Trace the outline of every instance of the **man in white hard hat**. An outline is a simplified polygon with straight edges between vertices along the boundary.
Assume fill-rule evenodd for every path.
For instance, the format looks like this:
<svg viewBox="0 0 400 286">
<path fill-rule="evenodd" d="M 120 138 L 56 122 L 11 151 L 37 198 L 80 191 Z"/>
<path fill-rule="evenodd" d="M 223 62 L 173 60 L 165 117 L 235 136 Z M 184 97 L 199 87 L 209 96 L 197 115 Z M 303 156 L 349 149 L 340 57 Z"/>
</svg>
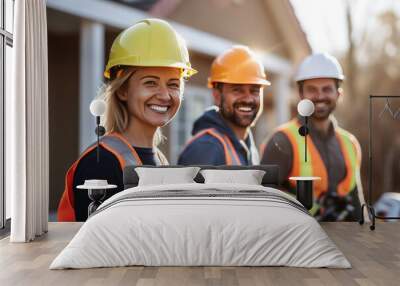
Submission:
<svg viewBox="0 0 400 286">
<path fill-rule="evenodd" d="M 307 144 L 308 160 L 304 161 L 304 138 L 298 132 L 302 119 L 296 118 L 278 128 L 269 139 L 264 150 L 261 164 L 278 164 L 280 168 L 280 179 L 283 187 L 294 194 L 295 182 L 287 179 L 292 176 L 318 176 L 322 179 L 314 182 L 314 205 L 310 211 L 317 219 L 326 221 L 359 220 L 361 213 L 361 205 L 364 201 L 360 177 L 361 151 L 358 141 L 352 134 L 339 127 L 332 114 L 336 107 L 338 100 L 342 95 L 340 85 L 344 78 L 342 69 L 335 57 L 325 53 L 319 53 L 308 56 L 300 65 L 295 78 L 298 88 L 300 99 L 309 99 L 315 104 L 315 110 L 309 121 L 309 135 Z"/>
</svg>

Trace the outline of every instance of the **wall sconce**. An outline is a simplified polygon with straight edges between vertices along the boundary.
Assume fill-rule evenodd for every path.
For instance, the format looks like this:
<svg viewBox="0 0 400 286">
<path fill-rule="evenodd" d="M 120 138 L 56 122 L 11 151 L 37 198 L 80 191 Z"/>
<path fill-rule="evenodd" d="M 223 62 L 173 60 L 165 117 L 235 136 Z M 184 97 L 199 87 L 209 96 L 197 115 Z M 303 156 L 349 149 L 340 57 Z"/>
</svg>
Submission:
<svg viewBox="0 0 400 286">
<path fill-rule="evenodd" d="M 299 114 L 303 117 L 304 117 L 305 121 L 304 125 L 301 126 L 298 131 L 300 135 L 304 137 L 305 139 L 305 148 L 304 152 L 305 158 L 305 162 L 307 162 L 307 136 L 309 132 L 308 125 L 308 117 L 309 117 L 313 114 L 315 109 L 314 105 L 312 101 L 308 99 L 303 99 L 298 103 L 297 108 Z"/>
<path fill-rule="evenodd" d="M 100 99 L 96 99 L 91 102 L 90 107 L 90 111 L 92 115 L 96 117 L 96 125 L 95 133 L 97 136 L 97 163 L 101 162 L 100 161 L 99 148 L 99 141 L 100 137 L 104 135 L 106 131 L 104 127 L 100 125 L 100 117 L 104 114 L 106 109 L 106 105 L 105 101 Z"/>
<path fill-rule="evenodd" d="M 312 208 L 314 200 L 313 197 L 313 181 L 322 179 L 319 177 L 303 177 L 291 177 L 288 179 L 295 181 L 297 186 L 296 193 L 296 197 L 298 201 L 299 201 L 309 210 Z M 307 99 L 303 99 L 298 103 L 297 108 L 298 112 L 305 120 L 303 125 L 298 129 L 299 134 L 305 138 L 305 146 L 304 150 L 305 162 L 307 162 L 307 136 L 309 132 L 308 125 L 308 118 L 313 114 L 315 109 L 314 105 L 312 101 Z"/>
</svg>

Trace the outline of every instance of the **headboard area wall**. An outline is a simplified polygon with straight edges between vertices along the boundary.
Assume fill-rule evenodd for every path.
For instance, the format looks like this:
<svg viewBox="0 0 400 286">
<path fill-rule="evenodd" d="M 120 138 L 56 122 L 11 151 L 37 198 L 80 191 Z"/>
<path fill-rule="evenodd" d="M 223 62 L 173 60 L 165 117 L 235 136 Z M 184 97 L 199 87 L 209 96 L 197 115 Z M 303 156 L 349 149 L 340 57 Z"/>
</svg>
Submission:
<svg viewBox="0 0 400 286">
<path fill-rule="evenodd" d="M 272 187 L 276 188 L 279 187 L 279 167 L 276 165 L 267 165 L 245 166 L 234 166 L 224 165 L 218 166 L 198 165 L 202 169 L 210 169 L 233 170 L 247 170 L 251 169 L 262 170 L 266 171 L 266 172 L 262 180 L 262 185 L 268 187 Z M 141 167 L 164 168 L 181 168 L 187 166 L 180 165 L 158 166 L 145 166 L 128 166 L 124 168 L 123 177 L 124 189 L 135 187 L 138 185 L 139 178 L 135 170 L 136 167 Z M 194 179 L 198 183 L 204 183 L 204 179 L 200 173 Z"/>
</svg>

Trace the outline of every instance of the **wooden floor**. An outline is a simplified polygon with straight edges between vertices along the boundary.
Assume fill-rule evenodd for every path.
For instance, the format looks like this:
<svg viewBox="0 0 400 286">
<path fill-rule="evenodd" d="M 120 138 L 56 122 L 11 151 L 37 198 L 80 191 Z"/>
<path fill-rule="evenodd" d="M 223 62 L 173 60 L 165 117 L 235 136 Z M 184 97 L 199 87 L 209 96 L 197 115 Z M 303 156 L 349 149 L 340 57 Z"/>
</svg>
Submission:
<svg viewBox="0 0 400 286">
<path fill-rule="evenodd" d="M 8 237 L 0 241 L 0 286 L 35 285 L 51 285 L 55 286 L 64 285 L 72 286 L 77 285 L 135 285 L 139 286 L 165 285 L 169 286 L 192 285 L 285 285 L 379 285 L 387 286 L 400 284 L 400 223 L 390 223 L 378 222 L 377 228 L 374 232 L 370 231 L 367 225 L 360 226 L 356 223 L 324 223 L 323 227 L 344 253 L 354 267 L 348 270 L 328 269 L 312 269 L 281 267 L 132 267 L 77 270 L 48 270 L 50 263 L 79 229 L 81 223 L 50 223 L 48 234 L 32 243 L 24 244 L 10 244 Z"/>
</svg>

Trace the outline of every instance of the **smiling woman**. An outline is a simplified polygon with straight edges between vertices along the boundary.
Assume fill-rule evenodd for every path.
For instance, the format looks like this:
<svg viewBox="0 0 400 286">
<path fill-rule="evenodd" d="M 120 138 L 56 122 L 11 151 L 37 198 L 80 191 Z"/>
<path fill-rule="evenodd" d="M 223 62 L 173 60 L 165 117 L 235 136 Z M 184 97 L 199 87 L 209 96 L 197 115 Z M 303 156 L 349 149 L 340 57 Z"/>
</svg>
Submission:
<svg viewBox="0 0 400 286">
<path fill-rule="evenodd" d="M 110 132 L 118 132 L 124 134 L 125 138 L 135 137 L 130 140 L 135 141 L 136 146 L 150 147 L 159 145 L 161 139 L 161 135 L 158 128 L 164 126 L 174 117 L 180 106 L 184 86 L 181 74 L 181 70 L 173 67 L 126 67 L 120 69 L 118 78 L 110 82 L 103 94 L 104 97 L 109 107 L 106 114 L 105 121 L 106 129 Z M 141 134 L 136 131 L 141 129 Z"/>
<path fill-rule="evenodd" d="M 59 221 L 86 221 L 88 214 L 88 206 L 90 202 L 86 191 L 77 190 L 75 186 L 82 185 L 87 179 L 98 179 L 107 180 L 109 184 L 117 185 L 117 190 L 107 191 L 107 198 L 123 190 L 123 180 L 122 171 L 126 165 L 168 165 L 167 160 L 157 147 L 162 138 L 159 128 L 164 126 L 172 120 L 180 106 L 184 87 L 183 79 L 192 76 L 196 71 L 191 68 L 187 47 L 184 41 L 166 21 L 155 19 L 147 19 L 139 22 L 122 32 L 115 40 L 111 48 L 109 59 L 104 75 L 108 80 L 101 95 L 107 103 L 107 108 L 104 120 L 107 133 L 100 141 L 100 164 L 96 159 L 95 144 L 89 147 L 71 167 L 67 172 L 65 190 L 59 205 L 58 214 Z"/>
</svg>

